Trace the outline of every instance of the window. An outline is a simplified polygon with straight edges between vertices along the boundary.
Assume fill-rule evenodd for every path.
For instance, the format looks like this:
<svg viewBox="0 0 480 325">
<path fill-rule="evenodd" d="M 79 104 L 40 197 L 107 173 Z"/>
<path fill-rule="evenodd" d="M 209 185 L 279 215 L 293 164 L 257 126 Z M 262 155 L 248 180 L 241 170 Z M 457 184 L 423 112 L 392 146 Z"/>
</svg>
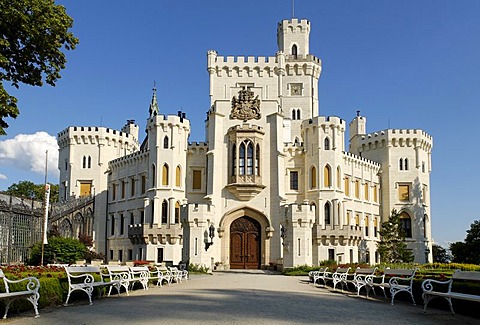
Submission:
<svg viewBox="0 0 480 325">
<path fill-rule="evenodd" d="M 91 182 L 80 182 L 80 196 L 90 196 L 92 193 L 92 186 Z"/>
<path fill-rule="evenodd" d="M 336 177 L 337 181 L 337 188 L 339 188 L 340 190 L 341 186 L 341 170 L 339 166 L 337 168 L 337 173 Z"/>
<path fill-rule="evenodd" d="M 112 200 L 113 202 L 116 198 L 116 184 L 114 183 L 112 183 Z"/>
<path fill-rule="evenodd" d="M 377 185 L 374 185 L 373 188 L 373 201 L 377 203 L 378 203 L 378 198 Z"/>
<path fill-rule="evenodd" d="M 193 176 L 192 189 L 195 190 L 201 190 L 202 183 L 201 180 L 201 170 L 193 170 Z"/>
<path fill-rule="evenodd" d="M 156 167 L 153 163 L 152 166 L 152 175 L 151 173 L 152 180 L 152 187 L 156 187 L 156 176 L 157 178 L 156 171 Z"/>
<path fill-rule="evenodd" d="M 115 218 L 113 215 L 109 218 L 111 219 L 111 225 L 110 223 L 111 227 L 110 232 L 111 236 L 114 236 L 115 234 Z"/>
<path fill-rule="evenodd" d="M 162 213 L 161 222 L 162 224 L 166 224 L 168 221 L 168 203 L 165 199 L 162 204 Z"/>
<path fill-rule="evenodd" d="M 328 259 L 331 260 L 335 260 L 335 249 L 328 249 Z"/>
<path fill-rule="evenodd" d="M 246 174 L 249 175 L 253 175 L 253 146 L 251 142 L 249 142 L 247 148 L 247 170 Z"/>
<path fill-rule="evenodd" d="M 292 47 L 291 54 L 296 58 L 298 54 L 298 49 L 296 44 L 295 43 Z"/>
<path fill-rule="evenodd" d="M 88 156 L 88 168 L 91 168 L 91 156 Z"/>
<path fill-rule="evenodd" d="M 404 169 L 407 170 L 408 170 L 408 158 L 405 158 L 404 161 Z"/>
<path fill-rule="evenodd" d="M 399 170 L 405 170 L 405 171 L 409 169 L 408 163 L 409 164 L 408 158 L 400 158 L 399 161 Z"/>
<path fill-rule="evenodd" d="M 130 249 L 128 251 L 128 260 L 131 261 L 133 260 L 133 251 L 134 250 Z"/>
<path fill-rule="evenodd" d="M 345 186 L 345 194 L 346 196 L 350 196 L 350 181 L 349 177 L 345 177 L 344 182 L 345 180 L 344 188 Z"/>
<path fill-rule="evenodd" d="M 143 225 L 145 222 L 145 212 L 143 209 L 140 213 L 140 223 Z"/>
<path fill-rule="evenodd" d="M 406 238 L 411 238 L 412 236 L 411 219 L 409 215 L 405 212 L 402 212 L 400 215 L 400 222 Z"/>
<path fill-rule="evenodd" d="M 167 164 L 164 164 L 162 168 L 162 185 L 166 186 L 169 185 L 169 168 Z"/>
<path fill-rule="evenodd" d="M 255 160 L 256 160 L 255 167 L 255 175 L 259 176 L 260 174 L 260 147 L 258 143 L 256 147 L 256 151 Z"/>
<path fill-rule="evenodd" d="M 231 172 L 232 176 L 236 175 L 236 159 L 237 155 L 236 148 L 236 144 L 233 144 L 232 149 L 232 170 Z"/>
<path fill-rule="evenodd" d="M 245 143 L 243 143 L 240 145 L 239 156 L 239 175 L 244 175 L 245 173 L 245 151 L 246 151 L 245 147 Z"/>
<path fill-rule="evenodd" d="M 296 119 L 299 120 L 301 119 L 301 113 L 300 109 L 297 109 L 296 113 L 297 111 L 297 114 Z"/>
<path fill-rule="evenodd" d="M 180 166 L 177 166 L 176 169 L 176 180 L 175 185 L 178 187 L 182 186 L 181 185 L 181 170 Z"/>
<path fill-rule="evenodd" d="M 324 207 L 324 215 L 325 225 L 330 225 L 331 223 L 331 207 L 329 202 L 327 202 Z"/>
<path fill-rule="evenodd" d="M 109 251 L 110 255 L 109 253 L 110 257 L 110 260 L 113 260 L 114 256 L 114 251 L 112 250 Z"/>
<path fill-rule="evenodd" d="M 425 213 L 423 220 L 423 230 L 424 238 L 427 239 L 427 223 L 428 217 Z"/>
<path fill-rule="evenodd" d="M 164 249 L 162 248 L 157 248 L 157 263 L 163 263 L 164 259 Z"/>
<path fill-rule="evenodd" d="M 293 190 L 298 191 L 298 171 L 290 171 L 290 190 Z"/>
<path fill-rule="evenodd" d="M 164 149 L 168 149 L 169 147 L 169 140 L 168 136 L 165 136 L 163 142 L 163 147 Z"/>
<path fill-rule="evenodd" d="M 178 201 L 175 204 L 175 222 L 176 224 L 180 223 L 180 205 Z"/>
<path fill-rule="evenodd" d="M 126 188 L 126 184 L 124 180 L 122 180 L 121 183 L 121 198 L 124 199 L 125 197 Z"/>
<path fill-rule="evenodd" d="M 398 185 L 398 190 L 399 200 L 402 201 L 410 201 L 410 195 L 409 197 L 410 191 L 410 186 L 408 185 Z"/>
<path fill-rule="evenodd" d="M 141 180 L 141 186 L 142 194 L 145 194 L 146 190 L 146 176 L 144 175 L 142 175 Z"/>
<path fill-rule="evenodd" d="M 399 170 L 403 170 L 403 158 L 400 158 L 399 161 Z"/>
<path fill-rule="evenodd" d="M 119 250 L 118 253 L 118 261 L 123 262 L 123 250 Z"/>
<path fill-rule="evenodd" d="M 130 178 L 130 197 L 134 197 L 135 195 L 135 178 L 131 177 L 133 178 Z"/>
<path fill-rule="evenodd" d="M 329 165 L 325 165 L 324 170 L 324 187 L 331 187 L 331 169 Z"/>
<path fill-rule="evenodd" d="M 65 170 L 68 170 L 68 162 L 66 158 L 65 161 Z"/>
<path fill-rule="evenodd" d="M 364 185 L 364 198 L 365 200 L 369 200 L 369 185 L 370 184 L 366 183 Z"/>
<path fill-rule="evenodd" d="M 87 160 L 86 156 L 83 156 L 83 162 L 82 166 L 85 170 L 86 167 L 86 163 L 87 165 L 86 158 Z"/>
<path fill-rule="evenodd" d="M 312 166 L 310 172 L 310 188 L 313 189 L 317 187 L 316 181 L 317 179 L 317 175 L 315 166 Z"/>
<path fill-rule="evenodd" d="M 330 150 L 330 141 L 328 137 L 327 136 L 324 140 L 324 150 Z"/>
<path fill-rule="evenodd" d="M 425 162 L 422 162 L 422 173 L 425 173 Z"/>
<path fill-rule="evenodd" d="M 120 214 L 120 235 L 124 235 L 124 232 L 125 222 L 123 214 Z"/>
<path fill-rule="evenodd" d="M 359 196 L 360 190 L 360 184 L 359 180 L 356 180 L 355 183 L 355 196 L 356 198 L 360 198 L 360 194 Z"/>
<path fill-rule="evenodd" d="M 130 225 L 134 225 L 134 215 L 132 211 L 130 214 Z"/>
<path fill-rule="evenodd" d="M 374 220 L 374 237 L 377 237 L 378 224 L 378 220 L 376 217 Z"/>
<path fill-rule="evenodd" d="M 292 111 L 292 120 L 295 120 L 296 118 L 296 113 L 294 108 Z"/>
</svg>

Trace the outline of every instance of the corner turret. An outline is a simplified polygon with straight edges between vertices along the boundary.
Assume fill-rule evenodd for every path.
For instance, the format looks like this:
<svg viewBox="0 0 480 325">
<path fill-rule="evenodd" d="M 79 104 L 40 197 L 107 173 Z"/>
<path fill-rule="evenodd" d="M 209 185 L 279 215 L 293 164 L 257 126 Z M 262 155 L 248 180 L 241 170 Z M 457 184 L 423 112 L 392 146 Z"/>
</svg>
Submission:
<svg viewBox="0 0 480 325">
<path fill-rule="evenodd" d="M 299 20 L 295 18 L 289 20 L 283 20 L 278 24 L 277 31 L 277 36 L 278 50 L 288 55 L 298 56 L 305 56 L 309 54 L 309 44 L 310 22 L 305 19 Z"/>
</svg>

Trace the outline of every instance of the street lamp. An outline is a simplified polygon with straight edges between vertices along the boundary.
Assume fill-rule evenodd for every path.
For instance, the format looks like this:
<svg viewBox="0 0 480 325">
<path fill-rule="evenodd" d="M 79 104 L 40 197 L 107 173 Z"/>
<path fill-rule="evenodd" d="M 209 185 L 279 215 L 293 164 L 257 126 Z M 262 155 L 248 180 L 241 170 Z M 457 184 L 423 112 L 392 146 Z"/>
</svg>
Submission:
<svg viewBox="0 0 480 325">
<path fill-rule="evenodd" d="M 210 239 L 210 241 L 208 241 L 208 238 L 205 244 L 205 250 L 207 251 L 210 246 L 213 245 L 213 239 L 215 236 L 215 228 L 213 224 L 214 223 L 211 223 L 208 229 L 208 236 Z"/>
</svg>

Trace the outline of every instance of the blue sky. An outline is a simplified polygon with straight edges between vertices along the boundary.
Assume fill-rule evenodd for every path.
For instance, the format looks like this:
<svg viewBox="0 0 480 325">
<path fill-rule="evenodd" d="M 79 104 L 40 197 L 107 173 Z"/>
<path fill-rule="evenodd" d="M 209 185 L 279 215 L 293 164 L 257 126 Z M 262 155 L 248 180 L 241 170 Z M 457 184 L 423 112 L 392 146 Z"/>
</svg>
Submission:
<svg viewBox="0 0 480 325">
<path fill-rule="evenodd" d="M 74 19 L 73 33 L 81 40 L 76 50 L 67 52 L 67 65 L 56 87 L 45 86 L 41 88 L 23 86 L 10 92 L 18 97 L 21 114 L 16 120 L 8 120 L 7 136 L 0 137 L 0 191 L 21 180 L 44 183 L 45 150 L 49 150 L 49 182 L 58 183 L 56 134 L 67 127 L 100 125 L 120 130 L 128 119 L 135 119 L 144 131 L 154 80 L 157 84 L 160 113 L 172 114 L 182 109 L 192 122 L 191 141 L 204 141 L 204 118 L 209 105 L 206 52 L 212 48 L 222 55 L 242 55 L 273 56 L 277 50 L 276 39 L 277 21 L 292 18 L 291 0 L 235 1 L 220 0 L 152 1 L 105 0 L 59 1 Z M 309 19 L 311 23 L 310 52 L 323 60 L 323 71 L 319 83 L 320 115 L 337 115 L 349 122 L 358 110 L 367 118 L 367 132 L 390 128 L 422 128 L 434 137 L 431 181 L 432 229 L 434 241 L 442 245 L 463 239 L 472 222 L 480 217 L 474 203 L 480 197 L 478 166 L 480 145 L 475 135 L 480 119 L 480 1 L 476 0 L 400 0 L 339 1 L 295 0 L 295 17 Z"/>
</svg>

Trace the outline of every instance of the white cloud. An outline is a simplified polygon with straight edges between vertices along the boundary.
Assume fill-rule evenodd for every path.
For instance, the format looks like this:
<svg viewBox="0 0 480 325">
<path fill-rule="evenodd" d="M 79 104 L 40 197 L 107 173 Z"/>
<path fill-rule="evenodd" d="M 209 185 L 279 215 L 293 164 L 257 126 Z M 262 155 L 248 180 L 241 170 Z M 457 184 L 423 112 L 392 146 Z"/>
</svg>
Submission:
<svg viewBox="0 0 480 325">
<path fill-rule="evenodd" d="M 4 180 L 8 179 L 6 175 L 0 174 L 0 180 Z"/>
<path fill-rule="evenodd" d="M 23 171 L 31 172 L 42 175 L 45 173 L 45 166 L 46 152 L 48 149 L 48 170 L 49 174 L 58 178 L 58 145 L 55 137 L 45 132 L 38 132 L 34 134 L 20 134 L 11 139 L 0 141 L 0 166 L 10 166 Z M 6 179 L 6 176 L 0 174 L 0 179 Z"/>
</svg>

